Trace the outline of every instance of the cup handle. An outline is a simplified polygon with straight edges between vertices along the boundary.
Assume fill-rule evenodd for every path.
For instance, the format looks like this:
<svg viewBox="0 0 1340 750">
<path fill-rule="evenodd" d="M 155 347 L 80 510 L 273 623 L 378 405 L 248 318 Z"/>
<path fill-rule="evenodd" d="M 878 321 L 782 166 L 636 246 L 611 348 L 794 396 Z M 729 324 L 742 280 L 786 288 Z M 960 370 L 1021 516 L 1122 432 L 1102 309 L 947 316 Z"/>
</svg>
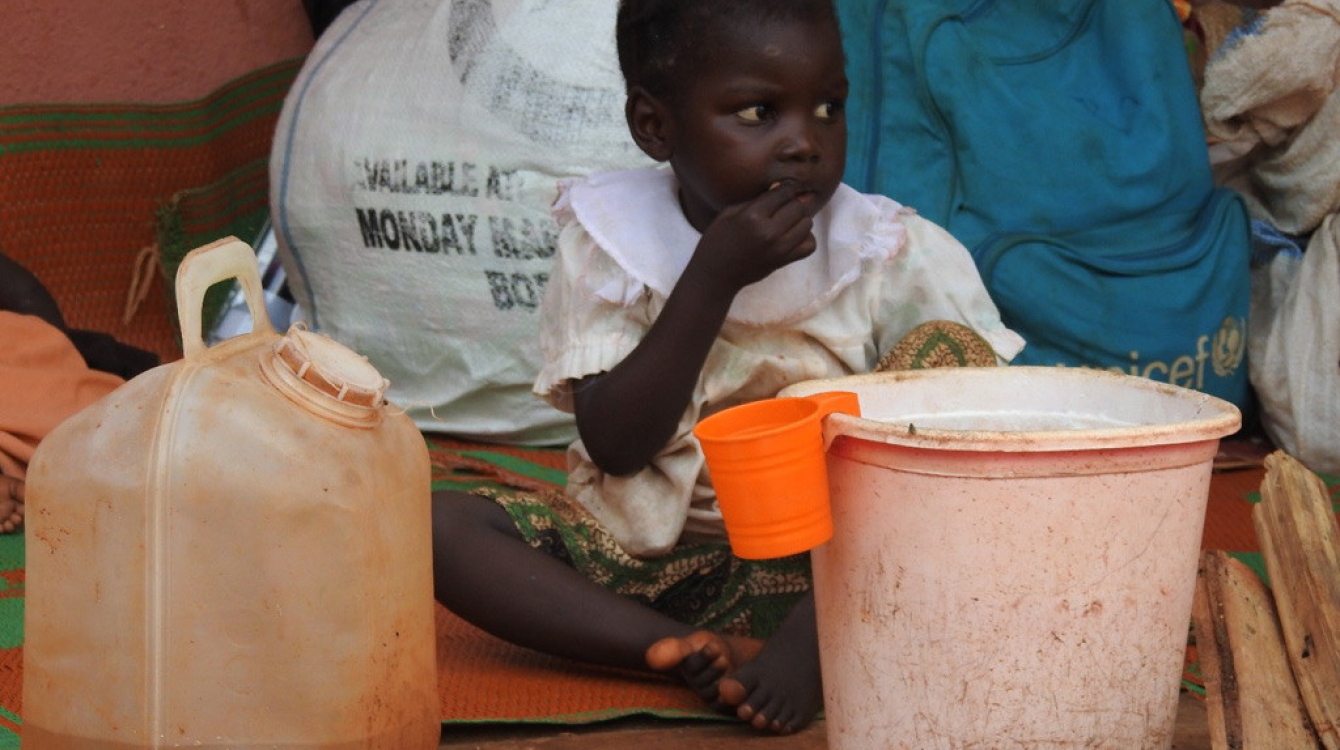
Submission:
<svg viewBox="0 0 1340 750">
<path fill-rule="evenodd" d="M 831 391 L 811 395 L 803 397 L 815 403 L 818 408 L 816 416 L 823 424 L 831 414 L 838 413 L 860 416 L 861 412 L 858 395 L 854 392 L 844 391 Z M 830 434 L 830 430 L 825 429 L 823 437 L 823 450 L 827 450 L 836 434 Z"/>
</svg>

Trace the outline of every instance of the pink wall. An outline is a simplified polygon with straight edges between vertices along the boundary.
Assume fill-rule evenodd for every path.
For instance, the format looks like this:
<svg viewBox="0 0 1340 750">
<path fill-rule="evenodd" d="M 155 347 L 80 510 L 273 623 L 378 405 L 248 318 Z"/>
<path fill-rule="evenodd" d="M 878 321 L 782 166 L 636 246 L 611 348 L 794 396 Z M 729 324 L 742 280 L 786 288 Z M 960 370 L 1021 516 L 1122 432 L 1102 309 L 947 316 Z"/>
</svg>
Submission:
<svg viewBox="0 0 1340 750">
<path fill-rule="evenodd" d="M 0 0 L 0 27 L 5 35 L 0 47 L 0 104 L 69 103 L 168 103 L 198 99 L 241 74 L 278 61 L 307 54 L 312 44 L 312 33 L 299 0 L 13 0 Z"/>
</svg>

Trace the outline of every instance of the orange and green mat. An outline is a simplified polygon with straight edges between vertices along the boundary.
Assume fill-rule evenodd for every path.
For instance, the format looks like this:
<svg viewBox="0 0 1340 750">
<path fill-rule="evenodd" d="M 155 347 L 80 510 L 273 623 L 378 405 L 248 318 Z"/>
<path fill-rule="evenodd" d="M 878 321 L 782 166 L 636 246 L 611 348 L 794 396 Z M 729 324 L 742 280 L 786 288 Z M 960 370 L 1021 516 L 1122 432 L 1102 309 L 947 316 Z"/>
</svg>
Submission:
<svg viewBox="0 0 1340 750">
<path fill-rule="evenodd" d="M 0 106 L 0 250 L 38 277 L 56 299 L 70 327 L 101 331 L 171 361 L 181 356 L 172 291 L 176 268 L 188 250 L 231 234 L 252 243 L 268 217 L 268 158 L 279 113 L 303 61 L 298 57 L 252 71 L 197 100 L 166 104 L 113 103 L 103 104 L 36 103 Z M 206 300 L 224 301 L 222 288 Z"/>
</svg>

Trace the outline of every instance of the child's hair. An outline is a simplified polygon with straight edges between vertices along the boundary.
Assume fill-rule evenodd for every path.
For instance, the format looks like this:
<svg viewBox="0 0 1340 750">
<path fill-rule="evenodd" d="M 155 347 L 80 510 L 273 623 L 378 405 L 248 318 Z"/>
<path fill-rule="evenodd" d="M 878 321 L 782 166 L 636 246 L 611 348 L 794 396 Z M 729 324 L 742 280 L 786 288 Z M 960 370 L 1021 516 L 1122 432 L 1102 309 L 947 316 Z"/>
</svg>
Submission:
<svg viewBox="0 0 1340 750">
<path fill-rule="evenodd" d="M 832 0 L 621 0 L 616 20 L 616 38 L 619 63 L 628 90 L 639 85 L 655 96 L 672 96 L 675 89 L 672 82 L 683 80 L 694 72 L 695 66 L 709 56 L 721 28 L 732 23 L 761 24 L 774 21 L 798 21 L 838 26 L 837 16 Z"/>
</svg>

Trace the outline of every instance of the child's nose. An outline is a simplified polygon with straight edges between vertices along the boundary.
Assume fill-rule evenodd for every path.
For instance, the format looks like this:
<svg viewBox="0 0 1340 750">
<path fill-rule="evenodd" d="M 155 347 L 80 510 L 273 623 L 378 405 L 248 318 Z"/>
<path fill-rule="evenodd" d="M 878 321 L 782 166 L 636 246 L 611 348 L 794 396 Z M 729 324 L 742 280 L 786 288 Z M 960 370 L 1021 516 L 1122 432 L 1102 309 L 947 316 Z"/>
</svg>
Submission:
<svg viewBox="0 0 1340 750">
<path fill-rule="evenodd" d="M 815 125 L 806 119 L 791 122 L 783 135 L 779 147 L 779 156 L 784 159 L 813 161 L 818 159 L 820 153 L 821 141 L 817 134 Z"/>
</svg>

